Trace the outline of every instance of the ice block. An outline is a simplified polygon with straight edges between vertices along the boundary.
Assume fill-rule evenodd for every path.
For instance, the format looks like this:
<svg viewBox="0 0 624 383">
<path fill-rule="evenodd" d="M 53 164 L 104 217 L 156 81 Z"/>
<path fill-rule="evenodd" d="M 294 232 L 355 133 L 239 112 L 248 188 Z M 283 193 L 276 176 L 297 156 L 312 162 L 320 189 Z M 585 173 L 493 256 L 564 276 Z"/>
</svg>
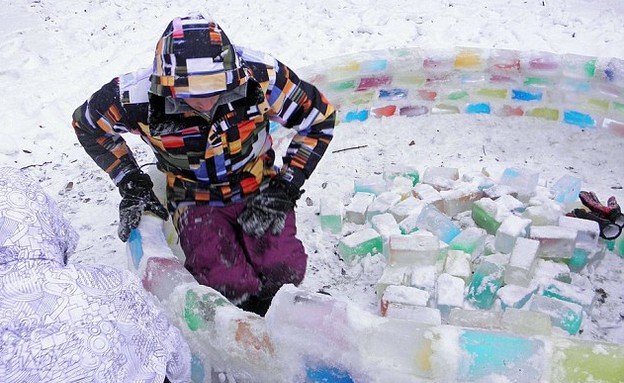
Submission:
<svg viewBox="0 0 624 383">
<path fill-rule="evenodd" d="M 581 189 L 582 181 L 580 178 L 569 175 L 566 174 L 557 180 L 553 186 L 551 187 L 551 191 L 554 196 L 554 200 L 560 203 L 564 204 L 568 204 L 577 201 L 579 193 Z"/>
<path fill-rule="evenodd" d="M 179 260 L 170 258 L 152 257 L 147 260 L 145 271 L 142 282 L 144 288 L 153 294 L 162 302 L 168 299 L 171 294 L 178 286 L 185 285 L 197 285 L 197 281 L 184 267 Z"/>
<path fill-rule="evenodd" d="M 530 229 L 530 233 L 529 237 L 540 242 L 538 253 L 538 256 L 547 259 L 554 259 L 559 260 L 571 258 L 573 254 L 577 233 L 575 229 L 557 226 L 532 226 Z"/>
<path fill-rule="evenodd" d="M 583 317 L 583 307 L 575 303 L 565 301 L 558 299 L 540 295 L 534 295 L 531 300 L 530 310 L 547 314 L 551 317 L 551 321 L 552 325 L 561 328 L 571 335 L 577 334 L 581 326 Z"/>
<path fill-rule="evenodd" d="M 445 215 L 433 206 L 431 205 L 426 205 L 423 209 L 419 216 L 417 223 L 418 228 L 422 230 L 427 230 L 434 234 L 442 241 L 448 244 L 462 231 L 452 222 L 450 218 Z"/>
<path fill-rule="evenodd" d="M 366 213 L 366 217 L 370 222 L 370 219 L 376 215 L 382 214 L 387 212 L 391 207 L 395 205 L 401 201 L 401 195 L 394 192 L 389 191 L 387 192 L 383 192 L 377 196 L 374 200 L 368 207 Z"/>
<path fill-rule="evenodd" d="M 450 312 L 448 320 L 448 324 L 456 326 L 492 330 L 502 330 L 501 317 L 502 319 L 502 312 L 489 310 L 488 311 L 480 310 L 472 310 L 453 308 Z"/>
<path fill-rule="evenodd" d="M 546 314 L 538 312 L 507 307 L 506 310 L 502 313 L 501 323 L 504 329 L 513 333 L 527 336 L 540 335 L 549 336 L 552 332 L 552 325 L 550 316 Z"/>
<path fill-rule="evenodd" d="M 443 318 L 448 318 L 451 309 L 463 307 L 465 282 L 463 279 L 443 273 L 438 278 L 436 286 L 436 300 L 437 306 L 440 311 Z"/>
<path fill-rule="evenodd" d="M 509 215 L 501 224 L 496 232 L 495 245 L 495 249 L 500 252 L 507 253 L 511 253 L 518 238 L 520 237 L 524 237 L 528 236 L 531 220 L 523 218 L 513 215 Z"/>
<path fill-rule="evenodd" d="M 355 179 L 354 184 L 354 193 L 368 193 L 373 194 L 378 196 L 379 195 L 387 190 L 387 182 L 382 176 L 378 175 L 373 175 L 368 177 Z"/>
<path fill-rule="evenodd" d="M 512 308 L 518 309 L 523 308 L 537 290 L 536 288 L 526 287 L 510 284 L 506 284 L 500 288 L 497 292 L 497 296 L 501 302 L 501 309 L 506 310 Z"/>
<path fill-rule="evenodd" d="M 567 283 L 559 281 L 552 279 L 554 280 L 541 280 L 540 283 L 543 295 L 578 304 L 588 313 L 590 313 L 596 298 L 596 293 L 591 289 L 587 289 Z"/>
<path fill-rule="evenodd" d="M 320 221 L 322 230 L 330 232 L 338 235 L 342 230 L 342 220 L 344 207 L 341 201 L 336 198 L 325 197 L 320 199 Z"/>
<path fill-rule="evenodd" d="M 557 338 L 554 342 L 552 361 L 552 371 L 551 378 L 553 383 L 583 383 L 587 382 L 600 383 L 618 383 L 624 381 L 624 346 L 620 344 L 615 344 L 567 338 Z"/>
<path fill-rule="evenodd" d="M 444 272 L 450 275 L 461 278 L 468 283 L 472 275 L 471 264 L 471 258 L 470 254 L 460 250 L 448 250 L 447 256 L 444 268 Z"/>
<path fill-rule="evenodd" d="M 535 240 L 524 238 L 518 238 L 512 250 L 510 260 L 505 269 L 504 280 L 506 284 L 514 284 L 519 286 L 528 287 L 533 277 L 533 273 L 537 260 L 537 256 L 540 243 Z"/>
<path fill-rule="evenodd" d="M 338 253 L 346 263 L 353 263 L 368 255 L 374 255 L 383 252 L 383 241 L 378 232 L 371 228 L 366 228 L 355 232 L 341 239 L 338 245 Z"/>
<path fill-rule="evenodd" d="M 345 220 L 353 223 L 360 224 L 366 224 L 366 213 L 369 206 L 375 199 L 375 195 L 370 193 L 360 192 L 356 192 L 350 202 L 345 209 Z"/>
<path fill-rule="evenodd" d="M 439 241 L 435 236 L 424 233 L 418 232 L 406 235 L 391 235 L 389 239 L 389 264 L 393 265 L 417 265 L 422 266 L 435 265 L 440 248 Z"/>
<path fill-rule="evenodd" d="M 455 181 L 459 180 L 459 172 L 457 168 L 445 167 L 430 167 L 426 168 L 422 178 L 423 183 L 429 184 L 438 190 L 448 190 L 452 189 Z"/>
<path fill-rule="evenodd" d="M 468 287 L 468 292 L 465 299 L 470 302 L 475 307 L 481 309 L 490 309 L 492 306 L 496 298 L 496 293 L 503 283 L 503 275 L 504 269 L 502 266 L 486 261 L 482 261 L 475 269 L 472 279 Z"/>
<path fill-rule="evenodd" d="M 539 173 L 529 169 L 517 167 L 514 167 L 505 169 L 499 181 L 499 184 L 511 186 L 520 196 L 530 196 L 535 192 L 537 184 L 539 180 Z"/>
<path fill-rule="evenodd" d="M 484 253 L 485 245 L 485 241 L 488 233 L 483 229 L 476 227 L 469 227 L 465 229 L 449 243 L 449 250 L 460 250 L 470 254 L 472 259 L 473 259 Z"/>
</svg>

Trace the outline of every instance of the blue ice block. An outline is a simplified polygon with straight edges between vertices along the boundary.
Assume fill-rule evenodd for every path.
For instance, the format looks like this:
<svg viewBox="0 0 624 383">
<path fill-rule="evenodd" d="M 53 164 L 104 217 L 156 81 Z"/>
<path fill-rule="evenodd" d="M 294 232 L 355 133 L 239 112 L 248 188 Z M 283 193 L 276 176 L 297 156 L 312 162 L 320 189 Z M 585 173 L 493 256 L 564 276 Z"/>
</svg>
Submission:
<svg viewBox="0 0 624 383">
<path fill-rule="evenodd" d="M 142 239 L 139 229 L 132 229 L 128 240 L 128 244 L 135 269 L 138 269 L 141 260 L 143 256 Z"/>
<path fill-rule="evenodd" d="M 205 371 L 203 363 L 200 357 L 194 354 L 193 353 L 191 361 L 191 381 L 194 383 L 203 383 L 205 380 Z"/>
<path fill-rule="evenodd" d="M 491 112 L 491 108 L 489 104 L 487 103 L 471 103 L 466 106 L 465 112 L 469 114 L 490 114 Z"/>
<path fill-rule="evenodd" d="M 545 363 L 544 344 L 540 340 L 501 332 L 493 332 L 474 330 L 466 330 L 461 334 L 459 342 L 461 348 L 458 375 L 459 381 L 478 381 L 489 376 L 503 376 L 508 378 L 504 381 L 519 382 L 540 382 Z"/>
<path fill-rule="evenodd" d="M 567 174 L 558 179 L 552 187 L 551 190 L 553 192 L 555 201 L 565 204 L 575 202 L 578 198 L 579 193 L 581 189 L 582 181 L 581 179 Z"/>
<path fill-rule="evenodd" d="M 380 89 L 379 92 L 379 99 L 382 100 L 395 100 L 404 99 L 406 98 L 408 94 L 408 90 L 399 88 L 394 88 L 392 89 Z"/>
<path fill-rule="evenodd" d="M 310 366 L 306 367 L 306 378 L 305 383 L 352 383 L 354 382 L 348 372 L 342 369 L 335 367 L 324 365 L 319 366 Z"/>
<path fill-rule="evenodd" d="M 461 230 L 452 222 L 450 218 L 441 212 L 432 205 L 428 205 L 424 207 L 417 220 L 416 226 L 420 229 L 424 229 L 429 231 L 438 237 L 442 241 L 448 244 L 457 236 L 461 233 Z"/>
<path fill-rule="evenodd" d="M 369 114 L 368 110 L 362 110 L 360 111 L 353 111 L 347 112 L 346 116 L 345 117 L 345 122 L 358 121 L 364 121 L 368 119 Z"/>
<path fill-rule="evenodd" d="M 543 96 L 543 92 L 532 92 L 515 89 L 513 89 L 512 92 L 512 99 L 514 100 L 525 101 L 541 101 Z"/>
<path fill-rule="evenodd" d="M 362 61 L 360 64 L 360 70 L 362 73 L 379 72 L 387 70 L 388 62 L 386 59 L 373 59 L 375 60 Z"/>
<path fill-rule="evenodd" d="M 577 111 L 571 110 L 565 110 L 564 112 L 563 121 L 569 124 L 578 126 L 581 128 L 595 128 L 597 124 L 595 120 L 588 114 L 585 114 Z"/>
</svg>

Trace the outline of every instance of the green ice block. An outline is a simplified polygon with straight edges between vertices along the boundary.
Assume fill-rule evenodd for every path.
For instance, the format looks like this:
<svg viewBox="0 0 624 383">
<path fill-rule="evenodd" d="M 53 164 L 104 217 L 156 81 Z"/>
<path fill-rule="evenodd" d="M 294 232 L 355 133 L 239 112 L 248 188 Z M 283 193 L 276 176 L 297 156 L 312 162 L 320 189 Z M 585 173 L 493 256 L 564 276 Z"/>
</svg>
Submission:
<svg viewBox="0 0 624 383">
<path fill-rule="evenodd" d="M 321 215 L 320 218 L 321 227 L 324 231 L 328 231 L 332 233 L 337 234 L 341 232 L 342 228 L 342 217 L 339 215 Z"/>
<path fill-rule="evenodd" d="M 624 345 L 590 341 L 567 339 L 561 339 L 555 342 L 552 360 L 553 369 L 551 379 L 551 383 L 579 383 L 583 382 L 602 383 L 619 383 L 624 381 Z"/>
<path fill-rule="evenodd" d="M 192 331 L 203 330 L 208 327 L 208 322 L 213 322 L 217 306 L 222 306 L 231 305 L 231 303 L 217 291 L 208 291 L 200 296 L 195 290 L 188 290 L 185 298 L 184 317 L 188 328 Z M 212 290 L 210 288 L 205 289 Z"/>
<path fill-rule="evenodd" d="M 358 232 L 356 232 L 342 239 L 338 245 L 338 252 L 345 262 L 351 263 L 368 255 L 374 255 L 383 251 L 383 241 L 381 236 L 373 229 L 365 229 Z"/>
<path fill-rule="evenodd" d="M 476 307 L 480 309 L 490 309 L 496 298 L 496 293 L 503 283 L 503 267 L 487 261 L 484 261 L 476 267 L 471 281 L 468 287 L 468 292 L 466 299 L 472 303 Z"/>
<path fill-rule="evenodd" d="M 477 91 L 478 95 L 491 98 L 504 99 L 506 99 L 508 95 L 508 90 L 506 89 L 484 88 L 482 88 Z"/>
<path fill-rule="evenodd" d="M 529 110 L 526 114 L 527 116 L 536 117 L 554 121 L 558 120 L 560 116 L 560 112 L 558 109 L 546 108 L 535 108 L 531 110 Z"/>
<path fill-rule="evenodd" d="M 488 234 L 495 235 L 497 231 L 501 224 L 501 222 L 496 221 L 492 216 L 477 203 L 474 203 L 472 210 L 472 217 L 476 225 L 486 230 Z"/>
</svg>

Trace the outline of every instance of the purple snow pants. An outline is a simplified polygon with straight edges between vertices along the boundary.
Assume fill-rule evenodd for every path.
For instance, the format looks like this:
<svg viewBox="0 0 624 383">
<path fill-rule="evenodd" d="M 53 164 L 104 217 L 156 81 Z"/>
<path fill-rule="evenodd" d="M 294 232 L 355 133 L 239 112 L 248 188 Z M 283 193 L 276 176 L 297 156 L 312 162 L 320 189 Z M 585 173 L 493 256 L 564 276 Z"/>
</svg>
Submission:
<svg viewBox="0 0 624 383">
<path fill-rule="evenodd" d="M 217 290 L 236 305 L 253 296 L 268 299 L 272 298 L 282 285 L 289 283 L 297 285 L 303 280 L 306 268 L 307 257 L 302 244 L 296 237 L 296 222 L 294 210 L 290 211 L 287 216 L 284 229 L 280 235 L 276 236 L 268 232 L 258 239 L 245 234 L 236 220 L 245 207 L 244 201 L 223 207 L 199 206 L 190 207 L 181 215 L 178 225 L 181 246 L 186 256 L 185 266 L 200 284 L 209 286 Z"/>
</svg>

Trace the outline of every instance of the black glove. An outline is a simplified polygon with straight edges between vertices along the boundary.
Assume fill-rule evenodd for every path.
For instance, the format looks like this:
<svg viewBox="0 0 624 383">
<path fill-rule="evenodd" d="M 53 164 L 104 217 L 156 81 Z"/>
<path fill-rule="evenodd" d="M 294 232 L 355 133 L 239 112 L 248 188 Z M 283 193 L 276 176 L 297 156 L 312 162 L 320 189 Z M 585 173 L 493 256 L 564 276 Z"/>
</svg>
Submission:
<svg viewBox="0 0 624 383">
<path fill-rule="evenodd" d="M 620 235 L 622 231 L 622 227 L 616 224 L 603 216 L 592 211 L 588 211 L 584 209 L 578 208 L 567 214 L 567 216 L 596 221 L 599 225 L 600 235 L 603 239 L 612 240 L 616 238 Z"/>
<path fill-rule="evenodd" d="M 160 202 L 152 190 L 153 184 L 149 176 L 141 172 L 138 172 L 129 174 L 122 179 L 118 186 L 119 191 L 122 197 L 119 207 L 119 214 L 120 220 L 118 230 L 118 236 L 123 242 L 127 241 L 130 235 L 130 231 L 138 226 L 140 222 L 142 214 L 146 210 L 150 211 L 163 220 L 167 220 L 169 215 L 167 210 Z"/>
<path fill-rule="evenodd" d="M 280 179 L 274 177 L 267 188 L 249 199 L 243 211 L 237 220 L 244 232 L 259 239 L 269 228 L 273 235 L 279 235 L 284 228 L 287 213 L 295 207 L 296 201 L 304 192 Z"/>
</svg>

